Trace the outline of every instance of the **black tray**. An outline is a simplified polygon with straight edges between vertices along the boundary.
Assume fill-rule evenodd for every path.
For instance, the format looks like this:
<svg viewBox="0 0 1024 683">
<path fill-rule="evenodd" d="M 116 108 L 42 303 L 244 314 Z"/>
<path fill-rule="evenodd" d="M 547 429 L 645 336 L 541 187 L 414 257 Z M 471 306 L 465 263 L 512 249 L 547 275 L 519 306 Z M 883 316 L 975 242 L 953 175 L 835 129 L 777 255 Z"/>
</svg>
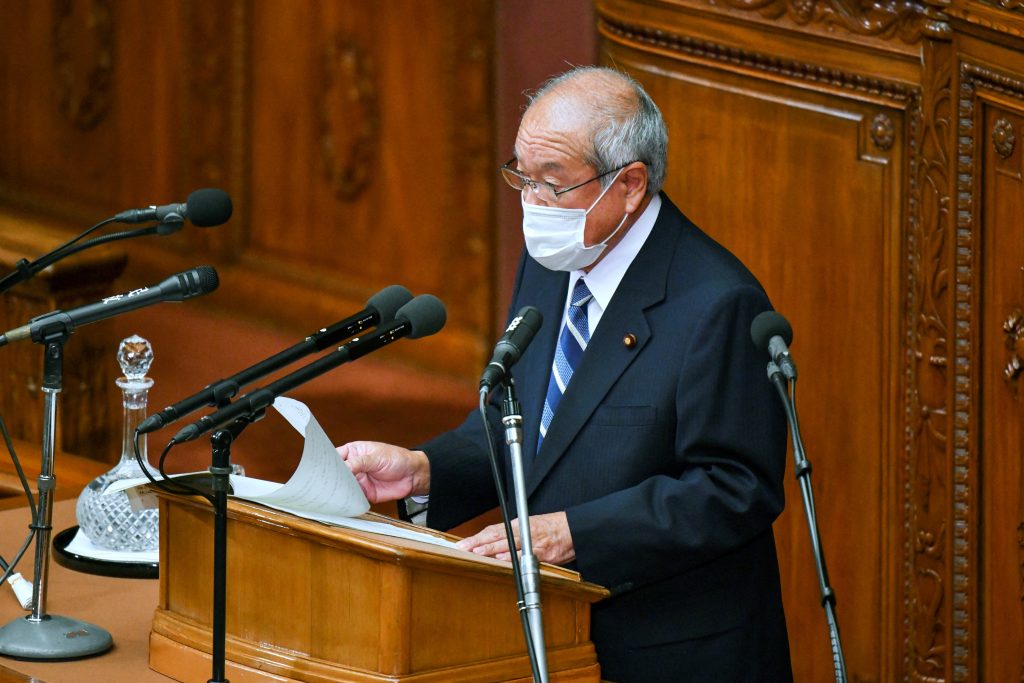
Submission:
<svg viewBox="0 0 1024 683">
<path fill-rule="evenodd" d="M 123 578 L 157 579 L 159 575 L 159 562 L 143 563 L 121 562 L 96 559 L 76 554 L 67 550 L 67 546 L 74 538 L 79 529 L 77 525 L 57 533 L 53 540 L 53 558 L 60 565 L 73 570 L 91 574 Z"/>
</svg>

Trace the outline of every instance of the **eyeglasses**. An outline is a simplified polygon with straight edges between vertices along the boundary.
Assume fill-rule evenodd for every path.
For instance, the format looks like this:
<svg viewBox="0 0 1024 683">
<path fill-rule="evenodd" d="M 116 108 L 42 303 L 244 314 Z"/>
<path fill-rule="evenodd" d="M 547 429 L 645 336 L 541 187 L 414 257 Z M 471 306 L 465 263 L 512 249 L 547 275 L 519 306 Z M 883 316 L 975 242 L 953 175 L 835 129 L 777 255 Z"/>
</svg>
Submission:
<svg viewBox="0 0 1024 683">
<path fill-rule="evenodd" d="M 534 180 L 523 175 L 510 166 L 518 160 L 514 157 L 500 167 L 503 178 L 513 189 L 522 192 L 529 187 L 542 200 L 548 202 L 558 202 L 559 196 L 588 184 L 605 176 L 619 171 L 634 162 L 628 163 L 600 174 L 588 180 L 564 189 L 559 189 L 550 183 Z"/>
</svg>

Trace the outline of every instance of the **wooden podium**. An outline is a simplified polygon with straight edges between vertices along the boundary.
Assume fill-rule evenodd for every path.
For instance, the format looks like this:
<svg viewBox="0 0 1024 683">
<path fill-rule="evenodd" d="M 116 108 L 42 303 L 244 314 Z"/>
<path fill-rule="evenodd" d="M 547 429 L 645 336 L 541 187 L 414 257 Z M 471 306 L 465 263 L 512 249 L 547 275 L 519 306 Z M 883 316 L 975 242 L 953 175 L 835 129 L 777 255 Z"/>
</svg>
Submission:
<svg viewBox="0 0 1024 683">
<path fill-rule="evenodd" d="M 239 500 L 229 502 L 226 668 L 231 683 L 270 682 L 434 683 L 532 681 L 517 609 L 511 567 L 504 563 L 424 543 L 328 526 Z M 213 512 L 203 500 L 160 496 L 160 595 L 150 637 L 150 668 L 180 681 L 208 681 L 211 672 Z M 590 635 L 590 604 L 608 595 L 602 587 L 580 581 L 576 573 L 545 565 L 542 575 L 542 604 L 550 681 L 597 683 L 601 677 Z"/>
</svg>

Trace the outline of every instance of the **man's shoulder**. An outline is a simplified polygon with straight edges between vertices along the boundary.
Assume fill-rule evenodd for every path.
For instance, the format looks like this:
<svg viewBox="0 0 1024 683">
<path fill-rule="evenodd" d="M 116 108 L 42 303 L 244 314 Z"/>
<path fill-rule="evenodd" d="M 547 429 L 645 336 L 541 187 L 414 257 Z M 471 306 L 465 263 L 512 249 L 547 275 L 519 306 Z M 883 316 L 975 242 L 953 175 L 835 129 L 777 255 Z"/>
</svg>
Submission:
<svg viewBox="0 0 1024 683">
<path fill-rule="evenodd" d="M 727 290 L 750 287 L 763 291 L 761 284 L 747 266 L 726 246 L 719 242 L 688 218 L 668 197 L 662 194 L 662 206 L 655 232 L 660 235 L 651 245 L 652 251 L 666 253 L 668 244 L 672 243 L 669 279 L 678 283 L 707 290 Z"/>
</svg>

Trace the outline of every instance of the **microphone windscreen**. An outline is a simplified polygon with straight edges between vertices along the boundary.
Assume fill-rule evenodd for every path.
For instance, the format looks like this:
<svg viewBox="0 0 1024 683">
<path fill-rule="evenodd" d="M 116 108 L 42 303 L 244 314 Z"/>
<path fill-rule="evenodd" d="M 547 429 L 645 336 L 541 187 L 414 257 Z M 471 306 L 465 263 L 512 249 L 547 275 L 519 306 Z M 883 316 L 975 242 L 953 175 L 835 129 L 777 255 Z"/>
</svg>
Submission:
<svg viewBox="0 0 1024 683">
<path fill-rule="evenodd" d="M 793 335 L 791 327 L 785 317 L 774 311 L 764 311 L 754 318 L 751 325 L 751 338 L 756 347 L 769 353 L 769 343 L 772 337 L 780 335 L 787 345 L 791 344 Z"/>
<path fill-rule="evenodd" d="M 205 265 L 196 267 L 191 272 L 195 274 L 199 285 L 196 289 L 196 294 L 205 294 L 213 291 L 217 289 L 219 285 L 219 277 L 216 271 L 212 266 Z"/>
<path fill-rule="evenodd" d="M 225 191 L 213 188 L 205 188 L 191 192 L 186 201 L 188 218 L 196 227 L 211 227 L 221 225 L 231 218 L 233 210 L 232 201 Z"/>
<path fill-rule="evenodd" d="M 408 336 L 413 339 L 432 335 L 441 330 L 446 322 L 446 310 L 444 304 L 435 296 L 428 294 L 424 294 L 416 297 L 400 308 L 395 317 L 406 320 L 410 323 L 411 331 Z"/>
<path fill-rule="evenodd" d="M 365 309 L 376 311 L 379 316 L 379 323 L 385 323 L 394 320 L 397 311 L 412 300 L 413 296 L 408 289 L 400 285 L 391 285 L 383 289 L 371 297 L 366 303 Z"/>
<path fill-rule="evenodd" d="M 219 286 L 219 279 L 215 270 L 209 266 L 199 266 L 170 276 L 154 287 L 159 295 L 159 301 L 179 301 L 211 292 Z"/>
</svg>

